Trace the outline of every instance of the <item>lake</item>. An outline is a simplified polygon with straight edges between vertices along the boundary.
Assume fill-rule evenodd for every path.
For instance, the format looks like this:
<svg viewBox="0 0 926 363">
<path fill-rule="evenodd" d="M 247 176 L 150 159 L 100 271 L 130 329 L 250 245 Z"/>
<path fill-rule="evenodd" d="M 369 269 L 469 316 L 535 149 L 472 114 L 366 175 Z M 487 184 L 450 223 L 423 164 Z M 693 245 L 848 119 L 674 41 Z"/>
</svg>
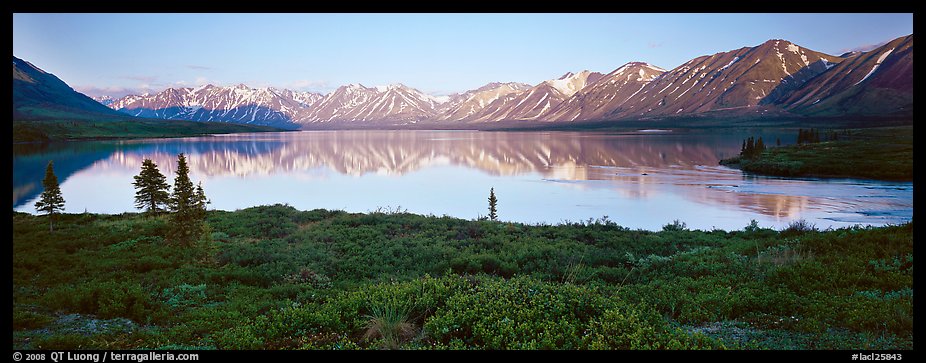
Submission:
<svg viewBox="0 0 926 363">
<path fill-rule="evenodd" d="M 801 218 L 820 228 L 903 223 L 913 217 L 913 183 L 847 179 L 787 178 L 756 176 L 718 165 L 718 160 L 738 154 L 743 138 L 761 135 L 769 146 L 779 137 L 783 144 L 793 143 L 797 134 L 794 130 L 724 131 L 642 130 L 622 133 L 566 132 L 403 131 L 315 131 L 220 135 L 190 138 L 69 142 L 44 145 L 13 145 L 13 210 L 33 213 L 47 162 L 53 159 L 68 213 L 118 213 L 135 211 L 133 179 L 145 157 L 153 160 L 172 185 L 177 153 L 186 153 L 193 182 L 202 181 L 212 209 L 233 210 L 259 205 L 285 203 L 303 211 L 319 208 L 361 212 L 395 210 L 472 219 L 488 214 L 487 203 L 490 187 L 496 190 L 499 220 L 551 224 L 605 217 L 625 227 L 656 230 L 677 219 L 693 229 L 742 229 L 754 219 L 763 227 L 782 228 Z"/>
</svg>

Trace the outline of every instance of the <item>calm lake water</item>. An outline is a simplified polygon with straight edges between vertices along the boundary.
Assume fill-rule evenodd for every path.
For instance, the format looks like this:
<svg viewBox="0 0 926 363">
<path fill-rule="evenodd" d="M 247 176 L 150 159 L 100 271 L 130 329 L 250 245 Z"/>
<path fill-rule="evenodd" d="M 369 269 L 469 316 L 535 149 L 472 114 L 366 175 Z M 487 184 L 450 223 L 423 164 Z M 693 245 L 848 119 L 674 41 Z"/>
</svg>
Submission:
<svg viewBox="0 0 926 363">
<path fill-rule="evenodd" d="M 628 133 L 430 131 L 323 131 L 221 135 L 195 138 L 76 142 L 47 145 L 15 145 L 13 157 L 13 208 L 18 211 L 33 213 L 47 162 L 53 159 L 68 212 L 117 213 L 135 211 L 132 181 L 145 157 L 154 160 L 172 185 L 177 153 L 186 153 L 194 182 L 201 181 L 214 209 L 231 210 L 283 202 L 303 211 L 319 208 L 366 212 L 382 207 L 421 214 L 448 215 L 468 219 L 487 214 L 488 189 L 495 187 L 500 220 L 552 224 L 606 216 L 622 226 L 655 230 L 677 219 L 693 229 L 741 229 L 754 219 L 763 227 L 781 228 L 798 219 L 808 220 L 819 228 L 903 223 L 913 217 L 913 184 L 909 182 L 884 182 L 872 180 L 758 177 L 716 164 L 719 159 L 738 154 L 743 138 L 759 134 L 770 145 L 779 137 L 783 144 L 794 142 L 795 131 L 727 132 L 642 130 Z"/>
</svg>

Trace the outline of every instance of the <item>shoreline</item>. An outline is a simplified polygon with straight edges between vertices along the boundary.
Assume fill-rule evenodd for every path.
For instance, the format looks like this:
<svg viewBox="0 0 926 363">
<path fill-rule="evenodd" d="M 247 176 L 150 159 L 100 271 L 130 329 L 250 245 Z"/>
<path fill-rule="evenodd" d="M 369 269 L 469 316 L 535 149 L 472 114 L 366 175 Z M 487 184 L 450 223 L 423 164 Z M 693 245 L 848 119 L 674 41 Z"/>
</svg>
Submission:
<svg viewBox="0 0 926 363">
<path fill-rule="evenodd" d="M 913 182 L 913 126 L 908 126 L 845 130 L 848 135 L 842 139 L 805 144 L 770 147 L 760 154 L 751 158 L 737 156 L 720 160 L 718 164 L 758 175 L 786 177 L 843 178 L 898 182 Z"/>
</svg>

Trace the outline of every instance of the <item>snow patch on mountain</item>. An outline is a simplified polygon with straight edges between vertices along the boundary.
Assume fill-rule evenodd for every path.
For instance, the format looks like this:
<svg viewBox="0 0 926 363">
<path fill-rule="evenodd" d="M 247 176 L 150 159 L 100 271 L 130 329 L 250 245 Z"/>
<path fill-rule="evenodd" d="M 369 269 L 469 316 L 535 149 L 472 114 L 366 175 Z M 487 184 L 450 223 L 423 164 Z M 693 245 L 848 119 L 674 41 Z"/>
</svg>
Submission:
<svg viewBox="0 0 926 363">
<path fill-rule="evenodd" d="M 573 95 L 585 86 L 587 83 L 588 77 L 592 73 L 586 70 L 574 75 L 571 71 L 558 79 L 545 81 L 549 85 L 564 95 L 568 97 Z"/>
<path fill-rule="evenodd" d="M 861 83 L 871 76 L 877 70 L 880 65 L 884 60 L 888 56 L 893 52 L 895 48 L 891 48 L 891 49 L 885 52 L 878 58 L 870 71 L 860 80 L 853 85 L 853 86 L 857 85 Z"/>
</svg>

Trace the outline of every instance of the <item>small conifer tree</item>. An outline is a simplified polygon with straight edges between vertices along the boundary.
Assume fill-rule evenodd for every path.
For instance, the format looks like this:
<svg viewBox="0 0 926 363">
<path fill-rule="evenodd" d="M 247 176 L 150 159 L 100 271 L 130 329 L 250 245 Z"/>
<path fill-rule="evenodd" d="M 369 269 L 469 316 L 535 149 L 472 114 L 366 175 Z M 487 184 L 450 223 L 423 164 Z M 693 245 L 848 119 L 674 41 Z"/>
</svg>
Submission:
<svg viewBox="0 0 926 363">
<path fill-rule="evenodd" d="M 497 220 L 497 199 L 494 192 L 494 187 L 490 189 L 490 195 L 488 199 L 489 205 L 489 216 L 488 214 L 489 219 L 493 220 L 493 221 Z"/>
<path fill-rule="evenodd" d="M 58 181 L 53 169 L 53 161 L 49 161 L 46 168 L 46 172 L 43 181 L 44 190 L 41 194 L 39 199 L 35 204 L 36 210 L 48 214 L 50 218 L 49 227 L 49 231 L 53 232 L 54 219 L 56 214 L 64 209 L 65 201 L 62 195 Z"/>
</svg>

